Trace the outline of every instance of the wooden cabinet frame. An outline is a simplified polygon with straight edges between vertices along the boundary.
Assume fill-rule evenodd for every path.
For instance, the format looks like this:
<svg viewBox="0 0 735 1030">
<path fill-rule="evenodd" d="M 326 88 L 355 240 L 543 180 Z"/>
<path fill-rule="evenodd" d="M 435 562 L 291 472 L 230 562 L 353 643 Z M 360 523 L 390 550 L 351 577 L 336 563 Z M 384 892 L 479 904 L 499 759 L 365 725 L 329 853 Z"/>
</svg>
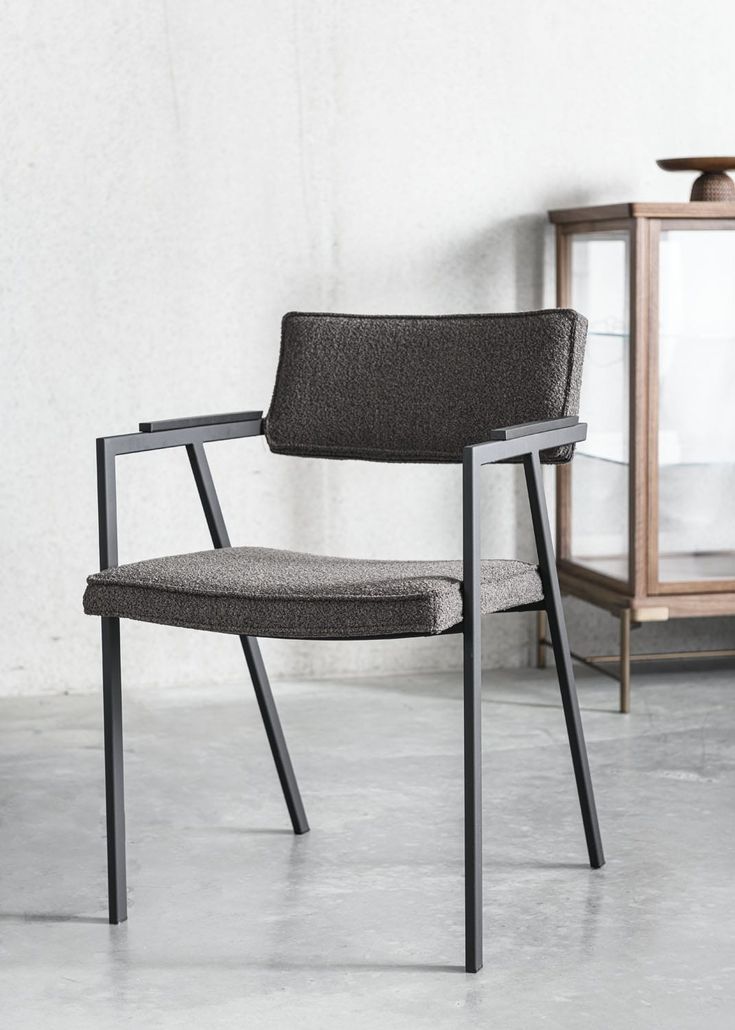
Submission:
<svg viewBox="0 0 735 1030">
<path fill-rule="evenodd" d="M 564 591 L 601 607 L 620 617 L 620 655 L 575 656 L 621 681 L 621 712 L 630 710 L 630 660 L 656 660 L 694 656 L 692 652 L 669 652 L 630 656 L 630 624 L 707 615 L 735 615 L 735 580 L 664 582 L 659 581 L 658 442 L 659 375 L 658 370 L 659 242 L 662 229 L 698 230 L 712 228 L 735 230 L 735 203 L 692 202 L 671 204 L 635 203 L 550 211 L 549 216 L 556 229 L 557 305 L 571 307 L 571 240 L 576 235 L 611 231 L 628 233 L 630 379 L 629 384 L 629 451 L 628 580 L 617 579 L 574 562 L 571 552 L 571 465 L 557 467 L 557 549 L 560 580 Z M 539 626 L 539 662 L 543 661 L 546 644 L 543 625 Z M 735 655 L 729 651 L 695 652 L 700 657 Z M 584 412 L 592 423 L 594 412 Z"/>
</svg>

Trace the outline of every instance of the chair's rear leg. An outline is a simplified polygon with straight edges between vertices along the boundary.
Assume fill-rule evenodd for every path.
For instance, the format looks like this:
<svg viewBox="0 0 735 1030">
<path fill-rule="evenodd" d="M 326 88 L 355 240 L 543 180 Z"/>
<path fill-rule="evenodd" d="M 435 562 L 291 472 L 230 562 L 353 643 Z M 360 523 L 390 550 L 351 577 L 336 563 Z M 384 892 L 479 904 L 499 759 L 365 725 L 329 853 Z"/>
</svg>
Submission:
<svg viewBox="0 0 735 1030">
<path fill-rule="evenodd" d="M 523 459 L 539 563 L 539 573 L 542 581 L 549 629 L 555 660 L 589 857 L 590 864 L 594 869 L 604 865 L 604 857 L 576 690 L 574 675 L 548 518 L 538 452 Z"/>
<path fill-rule="evenodd" d="M 257 639 L 252 637 L 240 636 L 241 643 L 251 677 L 255 694 L 293 828 L 295 834 L 303 834 L 309 831 L 309 826 L 275 703 L 261 654 Z"/>
<path fill-rule="evenodd" d="M 106 801 L 109 922 L 115 924 L 125 921 L 127 917 L 126 862 L 123 761 L 120 643 L 120 627 L 119 618 L 102 618 L 102 654 Z"/>
<path fill-rule="evenodd" d="M 580 713 L 573 670 L 561 600 L 559 596 L 553 596 L 553 590 L 547 600 L 547 609 L 550 636 L 552 643 L 568 736 L 591 868 L 601 868 L 605 863 Z"/>
<path fill-rule="evenodd" d="M 294 831 L 297 835 L 308 832 L 309 827 L 299 790 L 258 643 L 257 638 L 243 635 L 240 639 L 269 743 Z M 230 541 L 203 444 L 188 444 L 186 450 L 214 547 L 218 549 L 230 547 Z"/>
</svg>

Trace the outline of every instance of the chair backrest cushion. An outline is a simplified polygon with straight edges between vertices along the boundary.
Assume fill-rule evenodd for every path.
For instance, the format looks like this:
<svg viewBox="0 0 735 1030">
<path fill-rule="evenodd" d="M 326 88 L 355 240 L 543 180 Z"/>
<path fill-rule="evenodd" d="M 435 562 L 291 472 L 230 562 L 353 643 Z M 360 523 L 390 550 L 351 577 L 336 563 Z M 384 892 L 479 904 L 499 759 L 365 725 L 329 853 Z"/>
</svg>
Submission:
<svg viewBox="0 0 735 1030">
<path fill-rule="evenodd" d="M 265 435 L 273 453 L 394 462 L 461 462 L 465 444 L 487 441 L 490 429 L 521 423 L 577 415 L 587 322 L 580 314 L 567 308 L 521 313 L 447 316 L 369 316 L 289 312 L 283 319 L 280 357 L 272 402 L 266 418 Z M 569 461 L 571 446 L 543 453 L 544 462 Z"/>
</svg>

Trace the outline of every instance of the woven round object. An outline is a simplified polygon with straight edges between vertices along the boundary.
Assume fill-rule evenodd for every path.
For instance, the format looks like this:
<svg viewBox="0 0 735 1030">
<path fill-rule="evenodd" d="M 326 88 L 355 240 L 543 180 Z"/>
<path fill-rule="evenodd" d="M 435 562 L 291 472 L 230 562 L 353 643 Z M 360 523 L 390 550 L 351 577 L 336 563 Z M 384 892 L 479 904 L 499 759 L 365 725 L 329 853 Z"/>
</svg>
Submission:
<svg viewBox="0 0 735 1030">
<path fill-rule="evenodd" d="M 693 184 L 690 199 L 692 201 L 707 201 L 716 202 L 735 201 L 735 181 L 723 172 L 708 172 L 699 176 Z"/>
<path fill-rule="evenodd" d="M 729 170 L 735 170 L 735 157 L 709 157 L 670 158 L 657 160 L 658 166 L 667 171 L 697 171 L 701 173 L 692 186 L 690 200 L 694 202 L 735 202 L 735 182 L 725 173 Z"/>
</svg>

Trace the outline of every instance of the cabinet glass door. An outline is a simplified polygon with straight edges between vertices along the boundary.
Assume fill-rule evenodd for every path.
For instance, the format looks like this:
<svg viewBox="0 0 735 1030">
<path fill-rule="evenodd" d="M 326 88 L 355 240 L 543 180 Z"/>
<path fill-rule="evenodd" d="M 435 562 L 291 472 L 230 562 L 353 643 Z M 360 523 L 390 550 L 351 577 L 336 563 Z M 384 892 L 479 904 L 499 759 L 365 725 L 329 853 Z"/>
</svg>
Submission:
<svg viewBox="0 0 735 1030">
<path fill-rule="evenodd" d="M 661 228 L 659 251 L 659 331 L 658 364 L 659 386 L 658 437 L 658 578 L 660 584 L 735 581 L 735 225 L 721 222 L 718 228 Z"/>
<path fill-rule="evenodd" d="M 576 564 L 627 584 L 629 577 L 629 404 L 630 363 L 629 234 L 626 230 L 572 235 L 570 249 L 570 305 L 588 318 L 589 324 L 582 383 L 580 416 L 589 426 L 587 440 L 578 445 L 571 469 L 571 527 L 569 559 Z"/>
</svg>

